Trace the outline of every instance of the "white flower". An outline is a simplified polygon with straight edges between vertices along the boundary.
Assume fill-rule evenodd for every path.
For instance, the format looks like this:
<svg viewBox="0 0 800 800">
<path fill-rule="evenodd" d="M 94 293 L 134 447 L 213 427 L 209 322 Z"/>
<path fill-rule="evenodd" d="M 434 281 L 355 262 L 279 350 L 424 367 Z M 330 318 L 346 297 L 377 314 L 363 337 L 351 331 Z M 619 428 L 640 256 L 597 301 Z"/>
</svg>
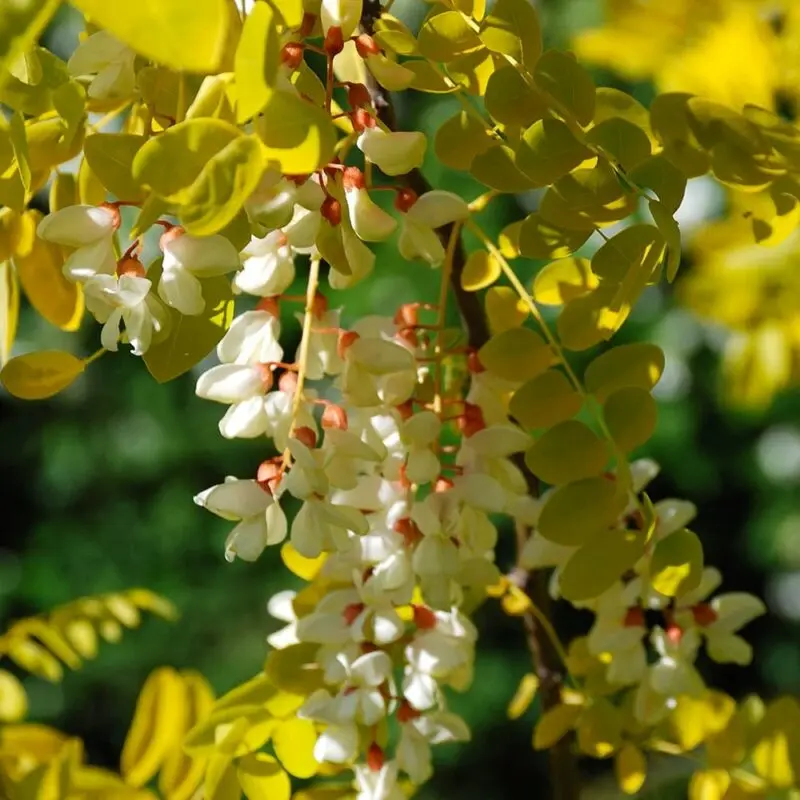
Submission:
<svg viewBox="0 0 800 800">
<path fill-rule="evenodd" d="M 232 563 L 236 556 L 246 561 L 255 561 L 267 545 L 280 543 L 285 538 L 287 530 L 286 519 L 278 503 L 274 502 L 272 496 L 254 480 L 242 480 L 229 476 L 224 483 L 211 487 L 195 496 L 194 503 L 225 519 L 239 522 L 226 539 L 225 558 Z"/>
<path fill-rule="evenodd" d="M 279 343 L 280 331 L 280 319 L 267 311 L 254 310 L 242 313 L 234 319 L 229 329 L 217 346 L 217 353 L 221 362 L 231 364 L 268 364 L 282 361 L 283 350 Z"/>
<path fill-rule="evenodd" d="M 401 725 L 401 736 L 397 749 L 397 762 L 399 767 L 408 774 L 415 785 L 421 785 L 432 776 L 431 745 L 449 742 L 460 742 L 469 741 L 470 735 L 469 728 L 463 719 L 457 715 L 446 711 L 433 711 L 435 712 L 413 717 Z"/>
<path fill-rule="evenodd" d="M 340 327 L 340 309 L 325 311 L 313 321 L 310 332 L 308 354 L 306 365 L 306 377 L 310 380 L 320 380 L 327 375 L 337 375 L 342 371 L 343 361 L 338 352 L 338 331 Z M 298 347 L 295 358 L 299 360 L 301 343 Z M 304 314 L 298 313 L 297 317 L 301 322 Z"/>
<path fill-rule="evenodd" d="M 381 171 L 387 175 L 396 176 L 405 174 L 421 166 L 423 161 L 427 143 L 425 135 L 419 132 L 388 132 L 376 126 L 364 130 L 357 139 L 357 145 L 368 159 L 379 167 Z"/>
<path fill-rule="evenodd" d="M 291 590 L 284 590 L 273 595 L 268 602 L 268 612 L 272 617 L 289 624 L 267 637 L 268 644 L 275 649 L 281 649 L 300 643 L 297 634 L 297 617 L 295 613 L 293 603 L 297 593 Z"/>
<path fill-rule="evenodd" d="M 445 256 L 444 248 L 435 230 L 447 224 L 469 217 L 469 209 L 467 203 L 455 193 L 438 190 L 433 190 L 420 196 L 407 212 L 402 217 L 398 247 L 402 256 L 409 260 L 420 258 L 435 266 L 441 263 Z"/>
<path fill-rule="evenodd" d="M 229 240 L 220 235 L 201 237 L 179 232 L 171 236 L 167 234 L 162 237 L 163 261 L 163 270 L 158 288 L 159 295 L 166 304 L 187 315 L 199 315 L 206 307 L 199 278 L 207 278 L 226 274 L 240 267 L 239 255 Z"/>
<path fill-rule="evenodd" d="M 286 235 L 280 231 L 274 231 L 261 238 L 252 237 L 250 242 L 242 252 L 242 269 L 233 277 L 233 286 L 235 291 L 261 296 L 274 296 L 285 292 L 295 278 L 294 256 Z"/>
<path fill-rule="evenodd" d="M 66 207 L 43 218 L 37 228 L 38 236 L 53 243 L 77 249 L 66 260 L 63 270 L 66 277 L 74 281 L 84 281 L 97 274 L 114 275 L 117 262 L 113 246 L 113 236 L 120 223 L 119 212 L 115 209 L 104 206 L 75 205 Z"/>
<path fill-rule="evenodd" d="M 734 663 L 744 666 L 751 662 L 753 654 L 751 645 L 736 632 L 754 619 L 766 613 L 766 607 L 760 599 L 751 594 L 740 592 L 724 593 L 706 601 L 721 583 L 722 576 L 716 568 L 705 568 L 699 586 L 694 590 L 675 597 L 674 621 L 683 629 L 694 628 L 705 640 L 707 653 L 711 659 L 719 663 Z"/>
<path fill-rule="evenodd" d="M 220 432 L 224 438 L 253 438 L 264 434 L 269 430 L 270 425 L 265 394 L 272 382 L 272 375 L 270 370 L 259 365 L 235 364 L 221 364 L 210 369 L 199 377 L 196 386 L 196 394 L 200 397 L 231 406 L 219 423 Z"/>
<path fill-rule="evenodd" d="M 169 323 L 168 312 L 155 297 L 150 294 L 151 283 L 147 278 L 130 275 L 117 276 L 98 274 L 86 281 L 84 288 L 87 308 L 103 326 L 101 334 L 101 343 L 106 350 L 117 351 L 120 327 L 124 323 L 126 333 L 134 354 L 142 355 L 149 349 L 154 334 L 165 330 Z"/>
<path fill-rule="evenodd" d="M 90 99 L 105 101 L 125 100 L 134 94 L 136 78 L 134 68 L 136 53 L 103 29 L 90 36 L 78 45 L 67 64 L 70 74 L 77 77 L 92 76 L 87 93 Z"/>
<path fill-rule="evenodd" d="M 391 235 L 397 226 L 397 220 L 391 215 L 378 206 L 372 199 L 367 189 L 359 182 L 349 184 L 346 173 L 345 178 L 345 197 L 350 223 L 354 232 L 364 242 L 376 242 L 385 240 Z"/>
<path fill-rule="evenodd" d="M 356 800 L 405 800 L 406 795 L 398 784 L 398 763 L 394 761 L 387 761 L 377 770 L 373 770 L 369 765 L 358 765 L 354 766 L 355 780 L 357 791 Z"/>
<path fill-rule="evenodd" d="M 430 411 L 426 410 L 413 415 L 402 424 L 401 435 L 404 442 L 408 447 L 408 457 L 406 467 L 406 476 L 411 483 L 422 484 L 432 482 L 438 476 L 441 466 L 437 456 L 431 448 L 438 443 L 441 427 L 441 423 L 437 415 Z"/>
</svg>

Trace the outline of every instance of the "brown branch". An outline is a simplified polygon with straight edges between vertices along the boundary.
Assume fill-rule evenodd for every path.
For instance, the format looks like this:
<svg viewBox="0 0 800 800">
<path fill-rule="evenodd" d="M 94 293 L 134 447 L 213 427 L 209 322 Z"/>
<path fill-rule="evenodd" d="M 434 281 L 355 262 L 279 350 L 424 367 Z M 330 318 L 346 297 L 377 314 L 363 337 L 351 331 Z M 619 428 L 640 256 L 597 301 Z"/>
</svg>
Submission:
<svg viewBox="0 0 800 800">
<path fill-rule="evenodd" d="M 523 617 L 524 630 L 535 673 L 539 680 L 539 696 L 542 709 L 547 710 L 559 704 L 565 669 L 551 641 L 532 613 L 526 613 Z M 488 341 L 490 334 L 482 305 L 477 294 L 463 290 L 461 280 L 466 260 L 463 244 L 459 241 L 452 264 L 451 286 L 467 336 L 469 345 L 477 349 Z M 577 800 L 580 793 L 579 771 L 571 737 L 564 737 L 549 750 L 550 800 Z M 528 594 L 535 606 L 549 618 L 551 605 L 548 589 L 548 574 L 542 570 L 530 572 L 517 566 L 512 575 L 514 582 Z M 397 130 L 397 120 L 389 93 L 368 75 L 367 85 L 373 105 L 380 120 L 391 130 Z M 381 13 L 381 0 L 364 0 L 361 21 L 362 31 L 372 35 Z M 414 170 L 405 177 L 405 183 L 419 195 L 432 189 L 420 170 Z M 539 492 L 538 482 L 520 457 L 513 460 L 525 477 L 530 495 L 537 496 Z M 518 555 L 533 531 L 527 526 L 516 524 Z M 445 246 L 451 236 L 452 224 L 437 231 Z"/>
</svg>

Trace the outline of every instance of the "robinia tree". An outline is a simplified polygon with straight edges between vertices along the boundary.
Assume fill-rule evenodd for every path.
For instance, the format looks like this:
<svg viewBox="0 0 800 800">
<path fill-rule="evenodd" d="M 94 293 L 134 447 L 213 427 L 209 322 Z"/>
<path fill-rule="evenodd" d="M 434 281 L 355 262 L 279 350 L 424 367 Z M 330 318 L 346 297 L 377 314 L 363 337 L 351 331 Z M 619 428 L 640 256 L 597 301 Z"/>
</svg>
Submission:
<svg viewBox="0 0 800 800">
<path fill-rule="evenodd" d="M 157 382 L 170 381 L 215 352 L 219 361 L 197 379 L 196 394 L 222 406 L 219 435 L 264 441 L 264 458 L 248 475 L 226 476 L 194 497 L 195 504 L 231 522 L 224 557 L 254 562 L 271 546 L 306 587 L 269 598 L 270 612 L 287 625 L 270 637 L 266 666 L 249 681 L 218 699 L 200 674 L 160 667 L 143 686 L 116 773 L 85 764 L 80 740 L 28 721 L 19 669 L 54 681 L 149 612 L 171 617 L 170 603 L 143 589 L 84 599 L 15 624 L 0 637 L 0 655 L 17 666 L 0 672 L 0 795 L 9 800 L 324 800 L 393 800 L 410 796 L 432 776 L 432 747 L 470 738 L 468 725 L 447 707 L 451 693 L 469 691 L 479 634 L 470 617 L 487 601 L 522 619 L 532 670 L 508 699 L 512 718 L 539 702 L 532 748 L 549 751 L 549 798 L 578 797 L 578 758 L 611 759 L 622 792 L 639 793 L 653 752 L 690 759 L 692 799 L 796 797 L 800 772 L 800 705 L 792 698 L 738 700 L 707 686 L 694 664 L 701 651 L 718 663 L 748 664 L 753 654 L 740 629 L 766 611 L 758 597 L 721 588 L 720 571 L 705 563 L 691 502 L 647 495 L 657 464 L 634 456 L 657 425 L 653 390 L 666 364 L 656 345 L 612 342 L 645 288 L 675 278 L 681 259 L 681 233 L 674 217 L 689 178 L 709 174 L 742 200 L 752 247 L 774 245 L 795 231 L 800 193 L 800 130 L 763 107 L 732 108 L 685 92 L 659 94 L 648 109 L 620 90 L 598 87 L 572 53 L 543 49 L 537 13 L 528 0 L 446 0 L 424 4 L 424 21 L 415 33 L 376 0 L 70 0 L 86 19 L 86 32 L 68 63 L 36 44 L 59 0 L 5 0 L 0 17 L 0 99 L 9 111 L 0 125 L 2 383 L 11 395 L 35 401 L 63 390 L 106 351 L 140 359 Z M 389 240 L 412 269 L 436 270 L 439 292 L 344 324 L 350 287 L 381 267 L 370 245 Z M 74 331 L 87 311 L 99 324 L 99 350 L 83 359 L 57 350 L 10 356 L 21 289 L 42 318 Z M 461 106 L 430 141 L 419 131 L 397 130 L 394 96 L 410 91 L 453 96 Z M 426 151 L 485 185 L 485 193 L 469 199 L 431 185 L 421 169 Z M 492 238 L 480 217 L 497 196 L 532 191 L 539 204 Z M 554 599 L 592 613 L 586 634 L 565 643 L 549 619 Z M 494 562 L 499 530 L 516 532 L 516 564 L 503 573 Z M 514 265 L 520 255 L 544 263 L 531 284 Z M 288 325 L 300 328 L 297 352 L 286 354 L 280 340 Z M 28 208 L 33 196 L 49 186 L 49 214 Z M 307 287 L 300 297 L 286 292 L 299 274 Z M 464 235 L 482 246 L 466 255 Z"/>
</svg>

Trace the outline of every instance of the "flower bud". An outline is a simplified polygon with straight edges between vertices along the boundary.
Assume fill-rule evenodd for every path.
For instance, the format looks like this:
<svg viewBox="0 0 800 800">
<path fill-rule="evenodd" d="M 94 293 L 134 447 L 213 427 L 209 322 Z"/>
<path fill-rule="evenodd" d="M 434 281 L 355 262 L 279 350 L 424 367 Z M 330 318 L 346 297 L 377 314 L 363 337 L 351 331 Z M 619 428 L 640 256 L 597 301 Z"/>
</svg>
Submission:
<svg viewBox="0 0 800 800">
<path fill-rule="evenodd" d="M 312 301 L 312 314 L 316 319 L 321 319 L 328 310 L 329 305 L 327 298 L 323 295 L 317 292 Z"/>
<path fill-rule="evenodd" d="M 414 413 L 413 405 L 413 401 L 410 399 L 403 403 L 396 406 L 396 408 L 402 420 L 406 420 L 410 418 Z"/>
<path fill-rule="evenodd" d="M 256 310 L 268 312 L 271 316 L 278 318 L 280 316 L 279 301 L 275 295 L 271 297 L 266 297 L 261 299 L 256 306 Z"/>
<path fill-rule="evenodd" d="M 701 603 L 692 607 L 691 609 L 695 623 L 700 626 L 703 627 L 713 624 L 719 618 L 717 613 L 708 603 Z"/>
<path fill-rule="evenodd" d="M 357 167 L 352 166 L 344 168 L 342 176 L 343 186 L 345 190 L 356 189 L 363 189 L 366 187 L 366 183 L 364 173 Z"/>
<path fill-rule="evenodd" d="M 645 619 L 643 610 L 638 607 L 631 607 L 626 612 L 623 622 L 623 627 L 645 627 Z"/>
<path fill-rule="evenodd" d="M 145 267 L 137 257 L 133 256 L 128 256 L 122 258 L 118 263 L 116 271 L 118 276 L 129 275 L 136 277 L 145 277 L 146 273 Z"/>
<path fill-rule="evenodd" d="M 352 344 L 360 338 L 359 334 L 353 331 L 340 331 L 337 343 L 337 352 L 340 358 L 344 358 L 347 351 Z"/>
<path fill-rule="evenodd" d="M 366 59 L 370 55 L 376 55 L 380 53 L 380 49 L 374 39 L 368 34 L 362 32 L 355 40 L 355 44 L 358 54 L 362 59 Z"/>
<path fill-rule="evenodd" d="M 320 208 L 320 215 L 332 226 L 337 226 L 341 223 L 342 213 L 341 203 L 334 197 L 328 195 L 323 201 Z"/>
<path fill-rule="evenodd" d="M 281 467 L 275 460 L 266 460 L 259 465 L 256 476 L 256 481 L 263 490 L 272 495 L 281 477 Z"/>
<path fill-rule="evenodd" d="M 347 430 L 348 426 L 348 420 L 346 412 L 341 406 L 333 404 L 327 404 L 324 409 L 321 418 L 321 424 L 324 430 L 330 429 Z"/>
<path fill-rule="evenodd" d="M 409 702 L 404 697 L 400 702 L 396 712 L 397 721 L 401 723 L 406 723 L 418 718 L 421 716 L 421 712 L 413 708 Z"/>
<path fill-rule="evenodd" d="M 359 133 L 369 128 L 374 128 L 377 124 L 375 119 L 369 110 L 362 108 L 357 108 L 351 115 L 351 120 L 354 130 Z"/>
<path fill-rule="evenodd" d="M 672 622 L 667 625 L 665 632 L 668 639 L 675 646 L 679 645 L 683 635 L 683 631 L 680 626 Z"/>
<path fill-rule="evenodd" d="M 454 485 L 453 481 L 440 475 L 436 480 L 433 487 L 435 493 L 444 493 L 453 489 Z"/>
<path fill-rule="evenodd" d="M 383 768 L 385 758 L 383 749 L 374 741 L 369 747 L 367 753 L 366 762 L 371 771 L 378 772 Z"/>
<path fill-rule="evenodd" d="M 286 371 L 279 377 L 278 386 L 279 390 L 288 394 L 294 394 L 297 388 L 298 382 L 298 375 L 293 371 Z"/>
<path fill-rule="evenodd" d="M 357 109 L 362 106 L 367 106 L 371 104 L 371 98 L 367 87 L 361 83 L 350 83 L 348 87 L 348 102 L 352 110 Z"/>
<path fill-rule="evenodd" d="M 294 437 L 303 444 L 310 449 L 316 448 L 317 438 L 316 434 L 310 427 L 299 427 L 294 432 Z"/>
<path fill-rule="evenodd" d="M 333 57 L 341 53 L 344 47 L 344 39 L 341 27 L 335 26 L 329 28 L 326 34 L 323 47 L 325 52 L 329 57 Z"/>
<path fill-rule="evenodd" d="M 186 233 L 183 227 L 175 225 L 171 225 L 159 238 L 159 248 L 163 251 L 168 244 Z"/>
<path fill-rule="evenodd" d="M 272 387 L 274 382 L 274 374 L 272 366 L 269 364 L 263 363 L 254 365 L 259 371 L 261 376 L 263 388 L 265 392 L 269 391 Z"/>
<path fill-rule="evenodd" d="M 397 189 L 394 204 L 395 208 L 403 213 L 407 213 L 417 201 L 418 195 L 412 189 L 405 187 Z"/>
<path fill-rule="evenodd" d="M 419 605 L 412 605 L 414 624 L 421 630 L 428 630 L 432 629 L 436 626 L 437 622 L 436 616 L 432 610 L 425 606 Z"/>
<path fill-rule="evenodd" d="M 482 412 L 479 406 L 465 401 L 463 414 L 458 418 L 458 427 L 465 437 L 468 438 L 486 427 Z"/>
<path fill-rule="evenodd" d="M 402 536 L 407 546 L 414 546 L 424 537 L 418 526 L 410 518 L 406 517 L 398 520 L 394 525 L 393 530 Z"/>
<path fill-rule="evenodd" d="M 407 303 L 400 306 L 394 316 L 393 321 L 396 325 L 404 327 L 415 327 L 419 322 L 419 303 Z"/>
<path fill-rule="evenodd" d="M 364 603 L 353 603 L 346 606 L 342 612 L 342 615 L 347 625 L 352 625 L 365 608 Z"/>
<path fill-rule="evenodd" d="M 486 369 L 480 360 L 477 350 L 471 349 L 467 356 L 467 369 L 472 374 L 479 374 L 486 371 Z"/>
<path fill-rule="evenodd" d="M 121 216 L 118 205 L 112 203 L 102 203 L 97 206 L 110 214 L 112 219 L 112 226 L 114 230 L 118 230 L 121 225 Z"/>
<path fill-rule="evenodd" d="M 298 42 L 288 42 L 282 47 L 280 55 L 280 60 L 282 64 L 292 71 L 297 69 L 303 61 L 304 51 L 304 45 Z"/>
</svg>

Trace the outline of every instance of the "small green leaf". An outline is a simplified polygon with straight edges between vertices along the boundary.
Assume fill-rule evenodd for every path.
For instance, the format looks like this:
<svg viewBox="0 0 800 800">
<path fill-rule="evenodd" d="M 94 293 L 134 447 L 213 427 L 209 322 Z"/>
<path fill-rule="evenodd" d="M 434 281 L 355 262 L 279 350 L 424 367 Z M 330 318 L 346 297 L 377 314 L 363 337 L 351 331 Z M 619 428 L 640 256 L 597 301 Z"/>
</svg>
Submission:
<svg viewBox="0 0 800 800">
<path fill-rule="evenodd" d="M 538 60 L 535 67 L 534 76 L 537 86 L 555 102 L 559 110 L 571 117 L 581 125 L 586 126 L 593 120 L 595 111 L 595 86 L 590 74 L 578 63 L 573 54 L 556 50 L 548 50 Z"/>
<path fill-rule="evenodd" d="M 495 335 L 479 350 L 478 357 L 486 369 L 502 378 L 513 381 L 522 382 L 534 377 L 548 368 L 555 361 L 552 350 L 537 333 L 527 328 L 514 327 Z"/>
<path fill-rule="evenodd" d="M 656 544 L 650 563 L 650 577 L 653 588 L 657 591 L 668 596 L 682 594 L 697 588 L 702 576 L 704 560 L 702 545 L 696 533 L 684 528 L 667 536 Z"/>
<path fill-rule="evenodd" d="M 537 12 L 528 0 L 496 0 L 491 11 L 482 24 L 480 38 L 489 50 L 512 57 L 517 63 L 523 64 L 532 70 L 542 52 L 542 36 Z"/>
<path fill-rule="evenodd" d="M 610 434 L 623 453 L 628 453 L 646 443 L 653 434 L 656 428 L 658 415 L 656 402 L 648 391 L 639 387 L 627 387 L 614 392 L 606 401 L 603 408 L 603 416 Z"/>
<path fill-rule="evenodd" d="M 520 193 L 536 187 L 516 166 L 514 151 L 506 145 L 497 143 L 491 145 L 487 150 L 479 154 L 473 159 L 470 170 L 471 174 L 478 180 L 487 186 L 500 192 L 511 193 Z"/>
<path fill-rule="evenodd" d="M 547 104 L 542 95 L 526 81 L 515 67 L 507 65 L 492 72 L 486 87 L 484 102 L 487 110 L 497 122 L 505 125 L 527 127 L 536 121 L 542 119 L 548 112 Z"/>
<path fill-rule="evenodd" d="M 581 396 L 577 393 L 563 373 L 552 369 L 526 382 L 514 393 L 509 406 L 509 413 L 524 427 L 530 429 L 549 428 L 576 415 L 582 407 L 583 403 Z"/>
<path fill-rule="evenodd" d="M 544 186 L 554 182 L 592 156 L 592 152 L 576 139 L 565 123 L 555 119 L 545 119 L 536 122 L 525 131 L 516 153 L 516 166 L 538 186 Z"/>
<path fill-rule="evenodd" d="M 488 134 L 484 126 L 471 115 L 462 110 L 458 112 L 443 123 L 436 132 L 434 143 L 434 149 L 437 157 L 444 165 L 456 170 L 469 170 L 475 157 L 489 149 L 495 140 Z"/>
<path fill-rule="evenodd" d="M 135 157 L 147 139 L 143 136 L 131 134 L 119 133 L 110 134 L 98 133 L 87 137 L 84 146 L 85 157 L 92 170 L 106 189 L 120 199 L 137 202 L 145 198 L 145 193 L 132 175 L 132 165 Z"/>
<path fill-rule="evenodd" d="M 566 420 L 545 432 L 525 454 L 525 463 L 534 475 L 551 485 L 559 485 L 599 475 L 605 467 L 609 457 L 608 445 L 583 423 L 576 420 Z"/>
<path fill-rule="evenodd" d="M 650 391 L 656 384 L 660 378 L 665 366 L 664 352 L 658 346 L 648 343 L 635 343 L 615 347 L 601 354 L 590 363 L 584 375 L 584 383 L 588 392 L 593 393 L 601 404 L 613 393 L 619 389 L 627 387 L 637 387 Z"/>
<path fill-rule="evenodd" d="M 230 282 L 224 276 L 202 279 L 202 290 L 206 305 L 203 314 L 188 317 L 170 308 L 171 324 L 168 335 L 164 340 L 151 345 L 143 357 L 148 370 L 158 382 L 163 383 L 172 380 L 191 369 L 211 352 L 229 328 L 233 318 L 234 304 Z M 148 268 L 147 278 L 157 285 L 161 272 L 161 262 L 157 261 Z"/>
<path fill-rule="evenodd" d="M 450 62 L 461 56 L 482 48 L 482 43 L 477 33 L 470 25 L 466 17 L 461 12 L 448 10 L 430 15 L 421 27 L 417 41 L 418 48 L 421 54 L 432 61 L 443 62 Z"/>
</svg>

